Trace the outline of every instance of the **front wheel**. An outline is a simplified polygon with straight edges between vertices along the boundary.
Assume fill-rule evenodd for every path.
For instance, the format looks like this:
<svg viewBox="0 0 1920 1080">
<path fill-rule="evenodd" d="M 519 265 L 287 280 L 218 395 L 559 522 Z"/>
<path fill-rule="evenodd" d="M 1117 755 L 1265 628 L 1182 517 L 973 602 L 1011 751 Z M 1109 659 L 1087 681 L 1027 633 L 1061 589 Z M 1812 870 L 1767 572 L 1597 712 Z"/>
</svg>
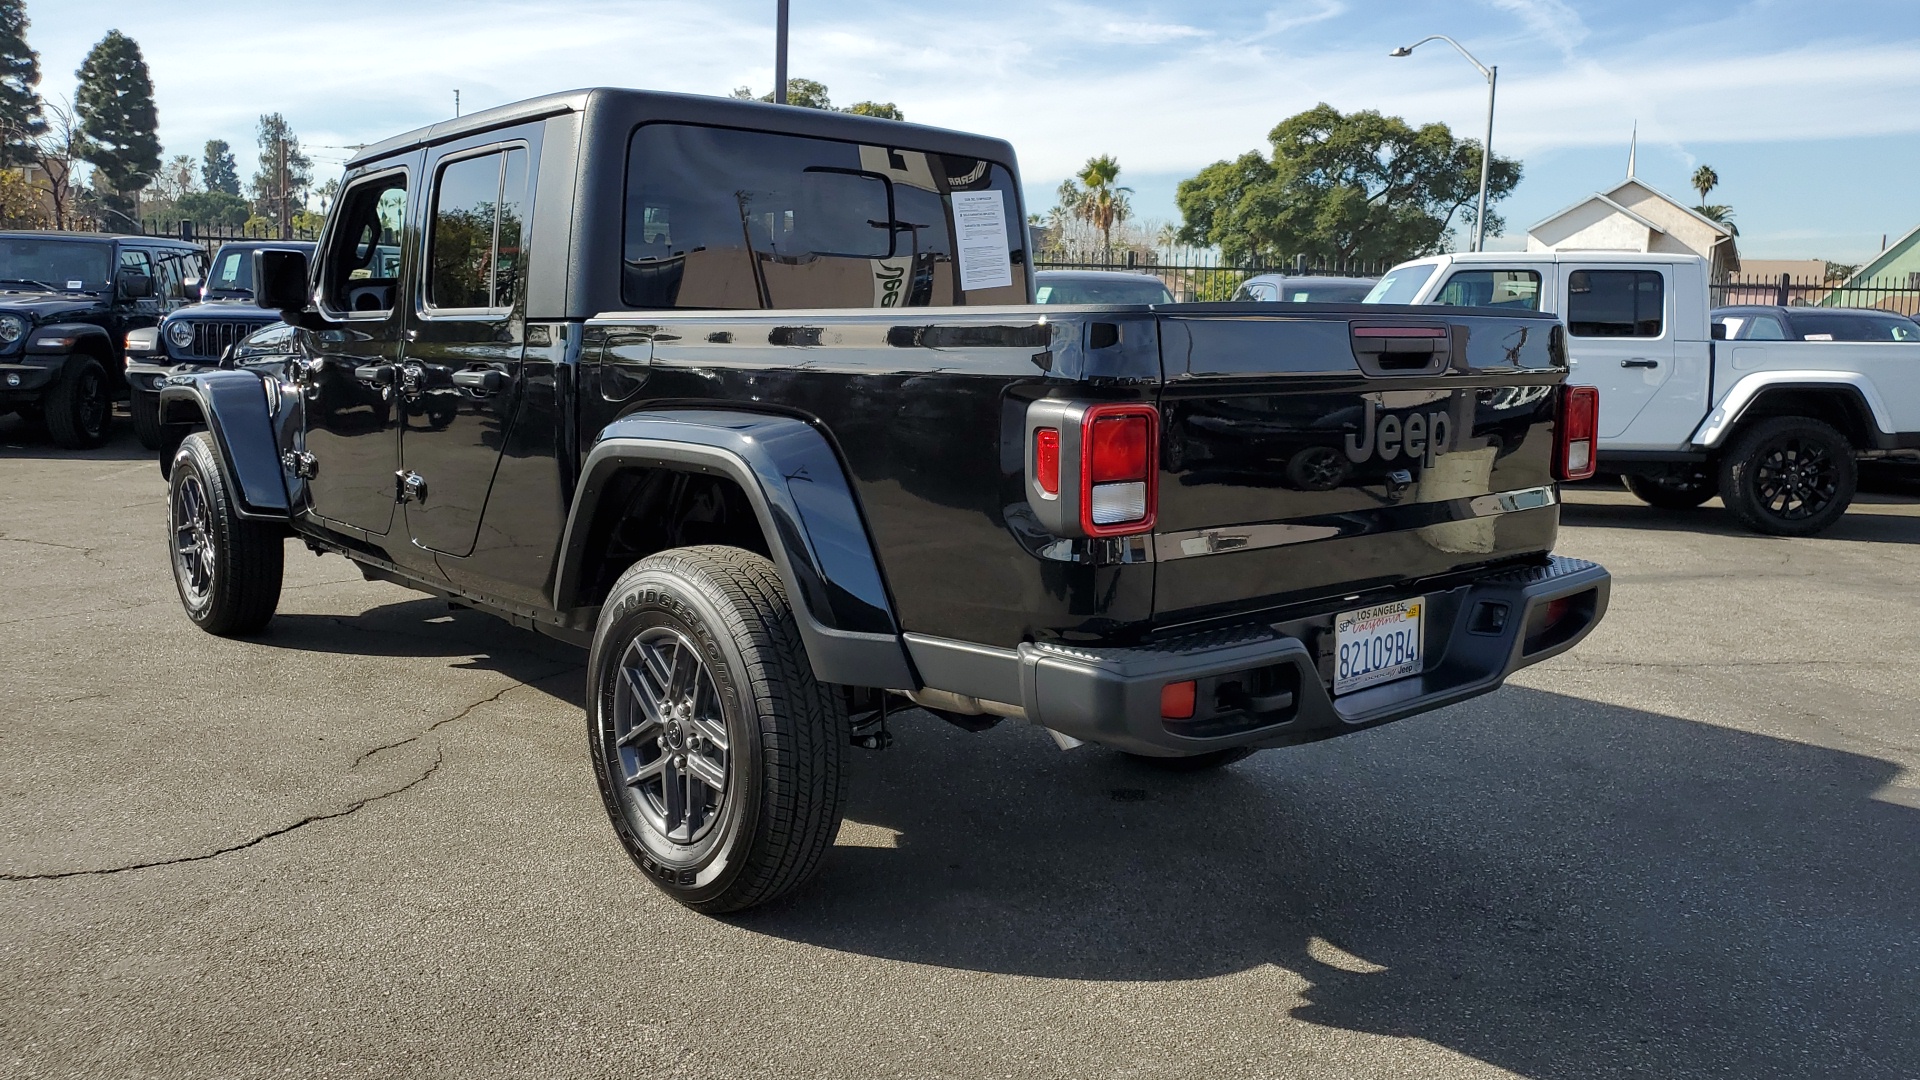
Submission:
<svg viewBox="0 0 1920 1080">
<path fill-rule="evenodd" d="M 1705 477 L 1683 479 L 1658 476 L 1629 474 L 1622 477 L 1626 489 L 1641 501 L 1656 508 L 1676 510 L 1694 509 L 1715 495 L 1715 485 Z"/>
<path fill-rule="evenodd" d="M 1776 417 L 1759 422 L 1735 439 L 1721 463 L 1719 486 L 1723 502 L 1740 522 L 1756 532 L 1781 536 L 1809 536 L 1827 529 L 1843 515 L 1855 492 L 1858 474 L 1853 448 L 1843 434 L 1825 422 L 1805 417 Z"/>
<path fill-rule="evenodd" d="M 188 617 L 205 631 L 222 636 L 242 635 L 260 629 L 274 614 L 282 587 L 284 547 L 282 535 L 268 524 L 241 519 L 220 469 L 216 447 L 207 431 L 190 434 L 175 453 L 169 475 L 168 533 L 176 587 Z"/>
<path fill-rule="evenodd" d="M 708 913 L 735 911 L 769 902 L 803 885 L 816 872 L 838 829 L 846 792 L 847 713 L 838 695 L 815 680 L 780 578 L 768 559 L 735 547 L 701 546 L 673 550 L 641 560 L 618 578 L 601 613 L 590 656 L 589 740 L 596 778 L 614 830 L 629 855 L 665 893 L 692 909 Z"/>
</svg>

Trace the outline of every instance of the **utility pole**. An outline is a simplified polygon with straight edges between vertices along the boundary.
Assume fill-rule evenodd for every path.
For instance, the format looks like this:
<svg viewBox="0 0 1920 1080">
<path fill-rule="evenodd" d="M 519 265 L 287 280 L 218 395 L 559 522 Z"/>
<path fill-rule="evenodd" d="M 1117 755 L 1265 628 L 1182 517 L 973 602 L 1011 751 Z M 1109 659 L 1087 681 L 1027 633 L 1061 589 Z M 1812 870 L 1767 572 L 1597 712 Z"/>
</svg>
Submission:
<svg viewBox="0 0 1920 1080">
<path fill-rule="evenodd" d="M 276 141 L 277 155 L 277 180 L 280 198 L 279 231 L 281 240 L 290 240 L 292 236 L 290 217 L 290 193 L 288 186 L 286 134 L 283 126 Z"/>
<path fill-rule="evenodd" d="M 774 102 L 778 104 L 788 104 L 787 86 L 788 80 L 787 68 L 788 46 L 789 0 L 777 0 L 777 21 Z"/>
</svg>

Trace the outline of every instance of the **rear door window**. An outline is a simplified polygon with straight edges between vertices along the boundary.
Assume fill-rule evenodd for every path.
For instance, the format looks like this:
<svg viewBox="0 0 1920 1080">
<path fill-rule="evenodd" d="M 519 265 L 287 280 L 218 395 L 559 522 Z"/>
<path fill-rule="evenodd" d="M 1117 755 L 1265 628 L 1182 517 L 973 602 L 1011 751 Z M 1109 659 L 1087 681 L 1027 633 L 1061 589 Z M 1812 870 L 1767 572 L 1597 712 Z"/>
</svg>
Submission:
<svg viewBox="0 0 1920 1080">
<path fill-rule="evenodd" d="M 1537 271 L 1522 269 L 1477 269 L 1455 272 L 1430 302 L 1443 305 L 1531 310 L 1539 310 L 1541 277 Z"/>
<path fill-rule="evenodd" d="M 712 309 L 893 307 L 1026 302 L 1027 294 L 1025 231 L 1010 171 L 995 162 L 850 142 L 679 124 L 648 124 L 637 129 L 630 146 L 622 256 L 621 299 L 631 307 Z"/>
<path fill-rule="evenodd" d="M 519 294 L 523 260 L 524 210 L 528 154 L 523 147 L 456 160 L 441 167 L 436 185 L 429 240 L 428 306 L 441 309 L 500 310 L 512 308 Z"/>
<path fill-rule="evenodd" d="M 1574 270 L 1568 277 L 1568 301 L 1566 315 L 1569 333 L 1581 337 L 1658 338 L 1664 333 L 1664 278 L 1657 270 Z"/>
</svg>

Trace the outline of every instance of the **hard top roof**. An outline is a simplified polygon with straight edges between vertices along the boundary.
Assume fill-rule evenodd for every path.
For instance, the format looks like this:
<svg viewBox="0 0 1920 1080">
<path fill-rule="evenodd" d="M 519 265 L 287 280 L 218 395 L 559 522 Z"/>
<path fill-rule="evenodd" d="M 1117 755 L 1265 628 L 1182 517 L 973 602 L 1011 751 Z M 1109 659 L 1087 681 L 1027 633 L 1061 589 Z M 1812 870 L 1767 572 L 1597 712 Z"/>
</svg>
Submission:
<svg viewBox="0 0 1920 1080">
<path fill-rule="evenodd" d="M 1100 279 L 1123 278 L 1133 280 L 1150 280 L 1157 283 L 1162 280 L 1153 274 L 1136 270 L 1048 269 L 1035 271 L 1035 279 L 1063 280 L 1069 278 Z"/>
<path fill-rule="evenodd" d="M 26 238 L 102 242 L 131 241 L 162 246 L 198 249 L 200 245 L 172 238 L 133 234 L 89 232 L 69 230 L 0 230 L 0 239 Z"/>
<path fill-rule="evenodd" d="M 830 134 L 835 137 L 905 148 L 926 141 L 983 158 L 999 158 L 1009 147 L 1001 140 L 901 121 L 734 98 L 603 87 L 554 93 L 461 116 L 407 132 L 363 148 L 346 163 L 349 171 L 394 155 L 497 128 L 511 126 L 562 114 L 611 108 L 644 111 L 650 106 L 688 121 L 809 134 Z"/>
</svg>

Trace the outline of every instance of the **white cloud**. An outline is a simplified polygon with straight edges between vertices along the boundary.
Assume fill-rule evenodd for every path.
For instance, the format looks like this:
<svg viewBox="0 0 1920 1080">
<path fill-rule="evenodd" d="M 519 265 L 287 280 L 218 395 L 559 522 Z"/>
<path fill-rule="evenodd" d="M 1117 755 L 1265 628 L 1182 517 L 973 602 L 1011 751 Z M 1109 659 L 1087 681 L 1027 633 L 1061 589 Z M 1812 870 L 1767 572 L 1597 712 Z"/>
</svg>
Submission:
<svg viewBox="0 0 1920 1080">
<path fill-rule="evenodd" d="M 1489 0 L 1494 8 L 1519 17 L 1530 34 L 1552 45 L 1564 55 L 1568 55 L 1588 37 L 1588 28 L 1578 13 L 1562 0 Z"/>
</svg>

